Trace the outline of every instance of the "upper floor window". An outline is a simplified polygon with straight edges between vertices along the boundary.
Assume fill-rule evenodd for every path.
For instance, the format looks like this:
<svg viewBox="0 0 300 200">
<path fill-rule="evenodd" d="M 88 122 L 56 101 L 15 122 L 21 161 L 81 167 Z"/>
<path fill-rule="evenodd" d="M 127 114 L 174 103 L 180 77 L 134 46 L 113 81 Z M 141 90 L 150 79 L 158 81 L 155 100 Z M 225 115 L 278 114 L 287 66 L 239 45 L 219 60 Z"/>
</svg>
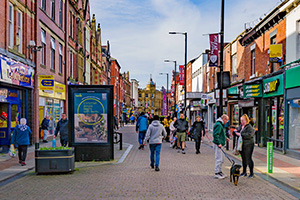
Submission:
<svg viewBox="0 0 300 200">
<path fill-rule="evenodd" d="M 232 63 L 231 61 L 232 67 L 231 65 L 232 69 L 232 75 L 236 75 L 237 73 L 237 54 L 234 54 L 231 59 L 232 59 Z"/>
<path fill-rule="evenodd" d="M 139 94 L 139 98 L 143 97 L 142 96 L 142 94 Z"/>
<path fill-rule="evenodd" d="M 55 40 L 52 36 L 51 38 L 51 68 L 50 69 L 54 70 L 55 68 L 55 51 L 56 49 L 55 44 Z"/>
<path fill-rule="evenodd" d="M 52 20 L 55 20 L 55 0 L 50 0 L 50 6 L 51 10 L 50 15 Z"/>
<path fill-rule="evenodd" d="M 59 44 L 59 73 L 62 73 L 63 57 L 62 48 L 62 44 Z"/>
<path fill-rule="evenodd" d="M 61 0 L 59 0 L 59 25 L 62 29 L 63 25 L 63 1 Z"/>
<path fill-rule="evenodd" d="M 22 24 L 23 20 L 22 21 L 23 17 L 23 13 L 20 11 L 18 11 L 18 34 L 17 32 L 18 36 L 17 38 L 18 38 L 17 46 L 18 44 L 18 50 L 21 54 L 22 53 L 22 49 L 23 35 L 22 33 L 23 29 L 23 22 Z"/>
<path fill-rule="evenodd" d="M 8 35 L 9 36 L 8 41 L 8 46 L 11 48 L 13 48 L 14 42 L 14 8 L 12 4 L 10 2 L 9 4 L 9 16 L 8 20 L 9 24 Z"/>
<path fill-rule="evenodd" d="M 42 29 L 41 32 L 41 44 L 42 48 L 41 53 L 41 63 L 42 65 L 46 65 L 46 31 Z"/>
<path fill-rule="evenodd" d="M 46 0 L 41 0 L 41 8 L 44 10 L 46 10 Z"/>
<path fill-rule="evenodd" d="M 251 52 L 251 72 L 253 76 L 255 73 L 255 50 L 254 48 Z"/>
<path fill-rule="evenodd" d="M 270 38 L 270 44 L 276 44 L 277 43 L 276 34 L 274 35 Z M 277 63 L 272 63 L 271 66 L 271 73 L 277 71 Z"/>
<path fill-rule="evenodd" d="M 148 98 L 148 94 L 146 92 L 145 97 L 146 98 Z"/>
</svg>

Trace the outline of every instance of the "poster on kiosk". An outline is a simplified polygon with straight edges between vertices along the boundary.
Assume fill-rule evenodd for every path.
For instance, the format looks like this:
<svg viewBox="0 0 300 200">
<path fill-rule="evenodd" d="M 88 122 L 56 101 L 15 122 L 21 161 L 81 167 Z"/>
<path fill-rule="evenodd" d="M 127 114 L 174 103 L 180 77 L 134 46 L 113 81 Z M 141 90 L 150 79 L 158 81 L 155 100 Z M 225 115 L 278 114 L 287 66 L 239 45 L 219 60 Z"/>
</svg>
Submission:
<svg viewBox="0 0 300 200">
<path fill-rule="evenodd" d="M 69 119 L 69 144 L 75 148 L 75 161 L 94 161 L 109 160 L 114 158 L 113 147 L 113 86 L 87 85 L 69 85 L 68 97 L 69 107 L 68 105 Z"/>
</svg>

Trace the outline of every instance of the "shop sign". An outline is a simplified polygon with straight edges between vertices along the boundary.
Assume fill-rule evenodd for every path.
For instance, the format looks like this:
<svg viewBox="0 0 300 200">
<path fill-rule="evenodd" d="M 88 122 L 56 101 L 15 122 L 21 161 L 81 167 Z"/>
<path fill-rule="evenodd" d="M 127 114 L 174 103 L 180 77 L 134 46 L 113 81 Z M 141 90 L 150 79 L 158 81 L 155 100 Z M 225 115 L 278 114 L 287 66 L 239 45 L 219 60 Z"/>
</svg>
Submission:
<svg viewBox="0 0 300 200">
<path fill-rule="evenodd" d="M 52 75 L 39 75 L 39 89 L 42 90 L 53 90 L 54 88 L 54 76 Z"/>
<path fill-rule="evenodd" d="M 216 103 L 216 98 L 215 100 L 214 95 L 215 97 L 214 92 L 210 93 L 207 94 L 208 104 L 211 104 Z"/>
<path fill-rule="evenodd" d="M 20 62 L 15 61 L 2 55 L 0 55 L 0 82 L 4 82 L 9 83 L 15 85 L 32 88 L 34 87 L 34 69 L 31 67 L 24 64 Z"/>
<path fill-rule="evenodd" d="M 282 59 L 282 44 L 272 44 L 271 46 L 270 44 L 270 49 L 269 60 L 270 62 L 274 62 L 275 63 Z"/>
<path fill-rule="evenodd" d="M 220 91 L 218 88 L 215 92 L 215 98 L 218 99 L 220 98 Z M 226 91 L 227 93 L 226 89 L 223 89 L 223 99 L 227 98 L 227 94 Z"/>
<path fill-rule="evenodd" d="M 267 142 L 267 157 L 268 165 L 267 163 L 268 173 L 273 173 L 273 142 Z"/>
<path fill-rule="evenodd" d="M 240 107 L 254 107 L 254 101 L 253 100 L 249 101 L 245 100 L 242 100 L 238 101 L 239 108 Z"/>
<path fill-rule="evenodd" d="M 199 101 L 192 101 L 192 105 L 195 107 L 201 106 L 201 103 L 203 102 Z"/>
<path fill-rule="evenodd" d="M 236 85 L 235 87 L 229 88 L 228 89 L 228 95 L 237 95 L 238 94 L 238 90 Z"/>
<path fill-rule="evenodd" d="M 269 97 L 283 95 L 283 89 L 284 91 L 283 82 L 283 74 L 280 74 L 280 75 L 263 80 L 263 85 L 264 89 L 263 93 L 263 97 Z"/>
<path fill-rule="evenodd" d="M 262 88 L 261 84 L 255 84 L 251 85 L 243 85 L 243 97 L 246 98 L 258 97 L 262 97 Z"/>
<path fill-rule="evenodd" d="M 291 88 L 298 87 L 300 86 L 300 80 L 299 76 L 300 72 L 300 66 L 298 66 L 287 70 L 286 73 L 286 79 L 285 86 L 287 89 Z"/>
<path fill-rule="evenodd" d="M 19 97 L 18 93 L 19 94 L 17 90 L 12 89 L 0 88 L 0 102 L 15 102 L 19 101 Z"/>
<path fill-rule="evenodd" d="M 54 82 L 54 98 L 65 100 L 66 100 L 66 86 L 63 84 L 56 82 Z"/>
</svg>

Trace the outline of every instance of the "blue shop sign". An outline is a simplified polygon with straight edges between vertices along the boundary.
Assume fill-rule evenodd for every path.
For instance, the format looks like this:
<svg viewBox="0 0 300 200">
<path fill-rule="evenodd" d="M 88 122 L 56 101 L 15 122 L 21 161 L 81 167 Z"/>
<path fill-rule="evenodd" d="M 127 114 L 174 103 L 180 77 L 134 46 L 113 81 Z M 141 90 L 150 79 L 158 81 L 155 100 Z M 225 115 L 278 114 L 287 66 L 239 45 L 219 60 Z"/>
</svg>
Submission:
<svg viewBox="0 0 300 200">
<path fill-rule="evenodd" d="M 4 88 L 0 88 L 0 102 L 10 102 L 8 103 L 14 102 L 18 102 L 19 100 L 19 91 L 17 90 Z"/>
</svg>

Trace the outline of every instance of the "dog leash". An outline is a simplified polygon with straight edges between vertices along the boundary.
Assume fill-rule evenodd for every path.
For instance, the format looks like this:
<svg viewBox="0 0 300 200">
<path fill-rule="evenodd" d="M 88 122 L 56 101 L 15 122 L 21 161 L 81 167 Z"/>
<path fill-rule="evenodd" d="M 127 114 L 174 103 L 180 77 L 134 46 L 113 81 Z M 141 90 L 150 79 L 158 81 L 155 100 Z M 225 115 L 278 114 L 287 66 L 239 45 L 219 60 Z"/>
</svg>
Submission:
<svg viewBox="0 0 300 200">
<path fill-rule="evenodd" d="M 221 148 L 220 148 L 227 158 L 232 164 L 235 163 L 232 159 L 230 159 L 228 155 L 227 156 L 227 152 L 226 154 L 225 151 Z"/>
</svg>

